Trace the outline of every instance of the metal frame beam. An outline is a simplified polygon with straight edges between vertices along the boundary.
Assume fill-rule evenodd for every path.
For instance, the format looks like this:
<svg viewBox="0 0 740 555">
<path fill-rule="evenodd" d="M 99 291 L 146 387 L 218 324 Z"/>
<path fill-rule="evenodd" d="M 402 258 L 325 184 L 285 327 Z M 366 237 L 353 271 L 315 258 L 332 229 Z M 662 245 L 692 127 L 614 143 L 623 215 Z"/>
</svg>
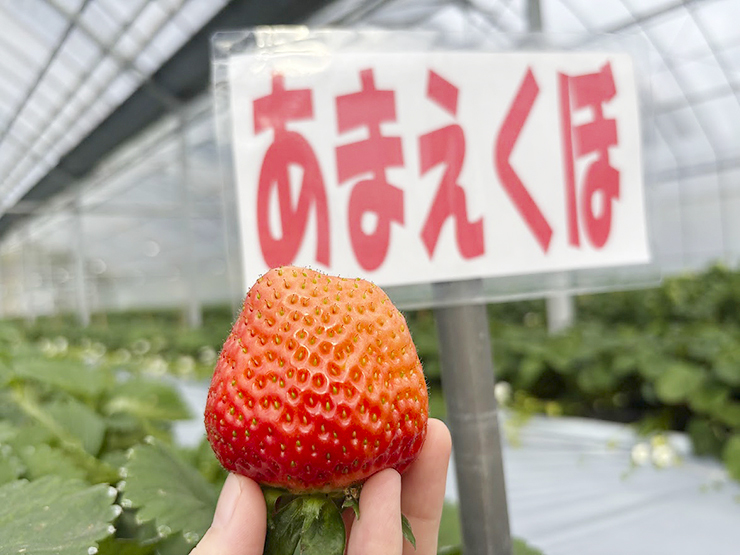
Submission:
<svg viewBox="0 0 740 555">
<path fill-rule="evenodd" d="M 77 180 L 88 175 L 105 156 L 122 143 L 132 138 L 169 112 L 160 95 L 162 91 L 179 103 L 188 101 L 207 90 L 210 84 L 210 38 L 216 31 L 235 28 L 295 23 L 303 20 L 333 0 L 275 0 L 268 2 L 257 0 L 232 0 L 197 32 L 168 60 L 150 77 L 150 83 L 143 84 L 95 129 L 67 154 L 19 200 L 46 200 L 73 185 Z M 21 214 L 5 214 L 0 217 L 0 237 L 29 216 Z"/>
</svg>

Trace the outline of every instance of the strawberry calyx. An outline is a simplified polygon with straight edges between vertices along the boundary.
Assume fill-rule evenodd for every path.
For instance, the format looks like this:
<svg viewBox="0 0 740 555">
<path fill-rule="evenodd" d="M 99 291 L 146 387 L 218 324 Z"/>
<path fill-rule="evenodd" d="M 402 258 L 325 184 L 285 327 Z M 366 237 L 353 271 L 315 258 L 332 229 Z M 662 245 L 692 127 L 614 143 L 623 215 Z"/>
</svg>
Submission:
<svg viewBox="0 0 740 555">
<path fill-rule="evenodd" d="M 293 555 L 298 552 L 304 555 L 343 555 L 346 542 L 346 532 L 342 512 L 345 508 L 352 508 L 356 519 L 360 518 L 359 499 L 362 485 L 355 485 L 345 488 L 344 492 L 328 493 L 308 493 L 296 494 L 279 488 L 267 487 L 262 488 L 267 508 L 267 527 L 264 555 Z M 416 548 L 416 541 L 407 518 L 401 514 L 403 537 Z"/>
<path fill-rule="evenodd" d="M 267 532 L 264 553 L 268 555 L 293 555 L 297 553 L 308 555 L 341 555 L 344 551 L 346 536 L 344 524 L 336 498 L 324 493 L 295 495 L 268 487 L 264 492 L 267 505 Z"/>
</svg>

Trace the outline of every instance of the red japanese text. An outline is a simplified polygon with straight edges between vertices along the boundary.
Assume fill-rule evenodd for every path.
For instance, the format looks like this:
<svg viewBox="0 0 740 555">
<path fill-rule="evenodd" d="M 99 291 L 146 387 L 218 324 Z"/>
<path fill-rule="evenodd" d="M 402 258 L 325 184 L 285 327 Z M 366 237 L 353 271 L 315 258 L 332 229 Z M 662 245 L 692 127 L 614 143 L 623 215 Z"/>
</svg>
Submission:
<svg viewBox="0 0 740 555">
<path fill-rule="evenodd" d="M 317 243 L 315 255 L 316 261 L 328 266 L 330 262 L 330 246 L 329 217 L 326 192 L 323 179 L 317 159 L 310 145 L 303 136 L 285 128 L 288 121 L 313 118 L 313 108 L 310 89 L 285 90 L 283 76 L 275 75 L 272 80 L 272 92 L 266 96 L 255 100 L 253 106 L 255 136 L 271 127 L 274 132 L 274 138 L 264 157 L 260 171 L 257 195 L 257 223 L 260 245 L 265 262 L 271 267 L 290 264 L 297 254 L 305 234 L 310 209 L 315 205 L 317 214 Z M 274 188 L 277 193 L 282 234 L 278 237 L 274 236 L 270 227 L 270 212 L 269 199 Z M 300 167 L 304 173 L 297 201 L 294 206 L 291 198 L 289 168 L 294 165 Z"/>
</svg>

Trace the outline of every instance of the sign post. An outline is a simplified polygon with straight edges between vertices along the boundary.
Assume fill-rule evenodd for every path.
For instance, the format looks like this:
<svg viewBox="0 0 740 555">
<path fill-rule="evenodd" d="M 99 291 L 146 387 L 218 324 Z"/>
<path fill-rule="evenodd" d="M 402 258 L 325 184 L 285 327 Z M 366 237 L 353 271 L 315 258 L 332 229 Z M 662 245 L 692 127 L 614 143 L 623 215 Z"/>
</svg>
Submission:
<svg viewBox="0 0 740 555">
<path fill-rule="evenodd" d="M 503 465 L 501 437 L 496 399 L 494 393 L 494 370 L 492 361 L 488 319 L 485 304 L 467 304 L 435 308 L 435 314 L 438 334 L 444 395 L 448 413 L 448 423 L 453 439 L 456 474 L 460 504 L 459 508 L 465 553 L 485 555 L 511 555 L 512 549 Z M 480 293 L 480 280 L 443 283 L 435 287 L 447 289 L 443 295 L 474 296 Z"/>
<path fill-rule="evenodd" d="M 345 276 L 361 276 L 385 288 L 396 304 L 405 309 L 404 292 L 413 289 L 413 306 L 433 307 L 437 319 L 443 383 L 454 447 L 465 550 L 468 555 L 511 555 L 511 544 L 486 305 L 497 285 L 508 279 L 510 295 L 542 297 L 579 280 L 557 279 L 583 272 L 606 276 L 604 269 L 646 265 L 650 262 L 643 194 L 640 121 L 635 76 L 630 57 L 623 53 L 593 53 L 442 51 L 430 49 L 431 41 L 404 33 L 307 30 L 303 28 L 268 28 L 214 37 L 214 70 L 217 118 L 231 158 L 227 168 L 233 175 L 245 288 L 273 265 L 298 264 Z"/>
</svg>

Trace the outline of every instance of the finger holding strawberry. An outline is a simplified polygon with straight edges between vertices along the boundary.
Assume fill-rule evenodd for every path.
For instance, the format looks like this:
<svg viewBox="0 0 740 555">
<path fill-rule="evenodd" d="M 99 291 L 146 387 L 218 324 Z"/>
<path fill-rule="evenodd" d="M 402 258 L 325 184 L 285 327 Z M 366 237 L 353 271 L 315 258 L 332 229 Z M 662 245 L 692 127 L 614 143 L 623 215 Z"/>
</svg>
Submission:
<svg viewBox="0 0 740 555">
<path fill-rule="evenodd" d="M 356 520 L 351 510 L 345 515 L 347 524 L 347 555 L 436 555 L 437 541 L 444 499 L 444 488 L 451 447 L 449 431 L 440 420 L 429 419 L 427 438 L 418 458 L 401 479 L 394 470 L 384 470 L 374 475 L 365 482 L 361 499 L 361 518 Z M 263 495 L 255 481 L 232 473 L 223 488 L 212 526 L 191 555 L 262 555 L 265 539 L 265 504 Z M 398 520 L 401 509 L 408 515 L 417 537 L 416 549 L 403 539 Z"/>
<path fill-rule="evenodd" d="M 206 431 L 217 458 L 227 470 L 248 477 L 262 486 L 267 506 L 267 532 L 265 553 L 291 555 L 298 549 L 303 553 L 342 554 L 345 543 L 345 529 L 340 511 L 347 506 L 359 511 L 359 493 L 365 480 L 387 468 L 403 474 L 418 457 L 427 434 L 428 395 L 422 368 L 404 318 L 381 289 L 365 280 L 333 277 L 304 268 L 284 267 L 270 270 L 251 288 L 218 360 L 209 392 L 205 414 Z M 404 518 L 403 532 L 413 541 L 408 523 Z"/>
</svg>

